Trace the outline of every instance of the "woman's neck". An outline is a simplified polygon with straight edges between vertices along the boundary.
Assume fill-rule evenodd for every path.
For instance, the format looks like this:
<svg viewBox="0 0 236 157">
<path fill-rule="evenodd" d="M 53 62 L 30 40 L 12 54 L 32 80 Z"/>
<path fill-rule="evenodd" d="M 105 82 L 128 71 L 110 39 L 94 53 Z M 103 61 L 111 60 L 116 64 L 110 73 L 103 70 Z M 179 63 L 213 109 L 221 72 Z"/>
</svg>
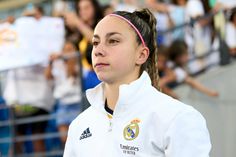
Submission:
<svg viewBox="0 0 236 157">
<path fill-rule="evenodd" d="M 92 19 L 90 19 L 84 22 L 91 27 L 93 27 L 94 24 L 94 20 Z"/>
<path fill-rule="evenodd" d="M 114 111 L 116 105 L 119 97 L 119 89 L 120 85 L 125 84 L 129 84 L 139 78 L 139 74 L 140 68 L 136 68 L 132 73 L 133 74 L 131 74 L 126 77 L 122 77 L 122 79 L 119 79 L 115 81 L 109 83 L 105 83 L 105 89 L 104 87 L 105 94 L 104 92 L 105 96 L 105 97 L 107 101 L 107 106 Z"/>
<path fill-rule="evenodd" d="M 107 104 L 110 109 L 114 111 L 119 95 L 119 85 L 117 84 L 105 84 L 105 97 L 107 101 Z"/>
</svg>

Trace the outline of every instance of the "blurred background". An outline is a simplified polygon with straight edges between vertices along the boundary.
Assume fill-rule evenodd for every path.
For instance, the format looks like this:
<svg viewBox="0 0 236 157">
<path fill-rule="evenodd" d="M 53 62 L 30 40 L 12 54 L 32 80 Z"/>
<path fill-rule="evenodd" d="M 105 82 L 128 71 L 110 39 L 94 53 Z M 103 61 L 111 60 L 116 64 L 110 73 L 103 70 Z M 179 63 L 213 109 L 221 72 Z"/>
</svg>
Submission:
<svg viewBox="0 0 236 157">
<path fill-rule="evenodd" d="M 119 10 L 132 11 L 146 7 L 152 11 L 157 20 L 158 63 L 157 68 L 160 76 L 159 84 L 163 92 L 185 103 L 194 107 L 202 113 L 206 120 L 211 137 L 212 145 L 211 157 L 234 157 L 236 144 L 236 114 L 236 99 L 235 95 L 236 87 L 235 79 L 236 71 L 236 0 L 110 0 L 0 0 L 0 156 L 7 157 L 42 157 L 46 156 L 59 157 L 63 155 L 64 146 L 69 125 L 73 119 L 89 106 L 84 92 L 100 83 L 91 65 L 91 55 L 93 30 L 98 22 L 106 15 Z"/>
</svg>

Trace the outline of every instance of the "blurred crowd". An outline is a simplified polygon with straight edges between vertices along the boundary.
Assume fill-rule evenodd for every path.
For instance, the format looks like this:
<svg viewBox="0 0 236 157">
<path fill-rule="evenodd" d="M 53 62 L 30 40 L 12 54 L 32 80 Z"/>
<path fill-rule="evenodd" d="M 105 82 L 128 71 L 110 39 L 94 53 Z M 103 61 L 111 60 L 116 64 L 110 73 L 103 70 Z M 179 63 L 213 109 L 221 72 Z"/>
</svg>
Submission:
<svg viewBox="0 0 236 157">
<path fill-rule="evenodd" d="M 67 137 L 62 134 L 67 132 L 69 124 L 80 113 L 84 110 L 84 98 L 83 93 L 88 89 L 94 87 L 100 83 L 92 67 L 91 57 L 93 30 L 100 19 L 113 12 L 120 10 L 133 11 L 140 8 L 147 7 L 151 9 L 157 18 L 157 23 L 158 63 L 157 68 L 160 76 L 159 85 L 163 92 L 175 98 L 179 98 L 173 89 L 179 85 L 185 83 L 205 94 L 212 97 L 216 97 L 220 94 L 213 89 L 206 87 L 196 80 L 194 76 L 211 68 L 232 61 L 236 56 L 236 0 L 172 0 L 167 1 L 147 0 L 142 1 L 136 0 L 112 0 L 110 3 L 101 5 L 98 0 L 78 0 L 74 1 L 56 0 L 53 3 L 52 12 L 50 16 L 63 19 L 65 31 L 64 45 L 60 52 L 53 52 L 49 55 L 47 64 L 38 64 L 23 68 L 11 69 L 4 73 L 4 82 L 2 86 L 3 103 L 12 106 L 14 115 L 17 119 L 56 114 L 55 123 L 56 128 L 62 135 L 60 139 L 62 147 L 62 149 Z M 48 121 L 36 122 L 16 125 L 15 131 L 17 136 L 44 134 L 47 130 L 48 126 Z M 43 6 L 35 5 L 28 5 L 22 15 L 26 17 L 32 17 L 39 21 L 45 17 Z M 44 139 L 37 139 L 33 141 L 32 152 L 42 152 L 46 151 Z M 26 144 L 23 142 L 16 142 L 16 153 L 26 153 Z M 14 25 L 15 18 L 10 16 L 0 21 L 0 25 L 7 24 Z M 12 90 L 17 90 L 17 97 L 24 101 L 20 102 L 16 99 L 12 102 Z M 0 152 L 8 154 L 10 149 L 3 149 L 0 142 Z M 226 61 L 222 61 L 222 56 L 227 56 Z M 17 84 L 16 88 L 11 88 L 13 84 Z M 3 116 L 2 120 L 8 119 Z M 0 117 L 5 114 L 0 114 Z"/>
</svg>

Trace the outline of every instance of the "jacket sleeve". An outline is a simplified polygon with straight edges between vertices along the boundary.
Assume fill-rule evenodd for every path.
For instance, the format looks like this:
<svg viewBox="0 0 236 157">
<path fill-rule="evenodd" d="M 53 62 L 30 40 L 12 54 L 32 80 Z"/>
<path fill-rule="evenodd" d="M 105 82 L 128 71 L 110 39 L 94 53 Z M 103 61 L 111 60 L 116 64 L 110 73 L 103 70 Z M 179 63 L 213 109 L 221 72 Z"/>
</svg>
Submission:
<svg viewBox="0 0 236 157">
<path fill-rule="evenodd" d="M 179 113 L 174 119 L 171 123 L 164 137 L 165 153 L 166 157 L 209 157 L 209 154 L 211 149 L 211 145 L 209 133 L 206 124 L 206 122 L 202 115 L 197 111 L 193 109 L 191 110 L 186 112 L 186 111 Z"/>
</svg>

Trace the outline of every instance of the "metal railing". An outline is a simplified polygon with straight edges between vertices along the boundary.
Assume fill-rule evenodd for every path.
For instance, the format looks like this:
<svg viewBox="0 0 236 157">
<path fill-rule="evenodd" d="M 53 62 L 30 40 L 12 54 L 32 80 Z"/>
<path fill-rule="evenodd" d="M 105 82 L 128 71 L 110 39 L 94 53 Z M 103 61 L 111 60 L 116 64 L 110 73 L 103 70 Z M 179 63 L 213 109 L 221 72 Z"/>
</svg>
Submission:
<svg viewBox="0 0 236 157">
<path fill-rule="evenodd" d="M 201 53 L 204 55 L 199 56 L 193 55 L 192 58 L 189 59 L 188 63 L 190 63 L 200 59 L 203 59 L 218 51 L 219 53 L 220 58 L 219 65 L 226 65 L 230 63 L 231 59 L 229 52 L 229 48 L 225 41 L 222 37 L 218 30 L 216 28 L 216 35 L 219 39 L 219 47 L 215 49 L 210 49 L 205 52 Z M 161 35 L 164 35 L 175 31 L 179 29 L 183 29 L 187 27 L 193 27 L 195 23 L 199 22 L 200 20 L 207 19 L 213 19 L 214 16 L 222 12 L 226 14 L 227 12 L 231 12 L 233 9 L 233 8 L 231 9 L 222 9 L 215 12 L 210 12 L 204 15 L 200 16 L 196 18 L 192 18 L 188 21 L 179 25 L 174 26 L 165 30 L 160 30 L 157 32 Z M 197 75 L 201 73 L 201 71 L 204 71 L 213 66 L 217 64 L 215 63 L 211 64 L 213 65 L 209 65 L 205 67 L 200 71 L 196 73 L 191 74 L 193 75 Z"/>
<path fill-rule="evenodd" d="M 10 127 L 11 136 L 10 137 L 0 138 L 0 144 L 7 144 L 11 145 L 11 148 L 14 153 L 14 143 L 19 142 L 34 141 L 34 140 L 58 138 L 65 136 L 67 136 L 67 132 L 59 133 L 60 132 L 55 132 L 49 133 L 51 132 L 40 134 L 31 135 L 19 136 L 14 136 L 15 134 L 13 133 L 15 129 L 13 128 L 17 125 L 22 124 L 34 123 L 44 121 L 54 120 L 57 116 L 66 117 L 71 116 L 69 115 L 74 115 L 74 113 L 78 113 L 75 111 L 76 112 L 71 112 L 65 115 L 66 114 L 55 114 L 55 113 L 50 115 L 38 116 L 28 118 L 24 118 L 16 119 L 10 116 L 9 119 L 10 120 L 0 121 L 0 128 L 3 127 Z M 36 154 L 34 153 L 30 155 L 31 154 L 24 154 L 18 155 L 14 154 L 14 157 L 17 156 L 37 156 L 37 154 L 41 157 L 44 156 L 58 155 L 62 155 L 63 154 L 63 150 L 54 150 L 52 151 L 45 152 L 43 153 L 39 153 Z M 1 106 L 0 110 L 3 109 L 8 109 L 9 112 L 12 112 L 13 109 L 11 107 L 5 106 Z"/>
<path fill-rule="evenodd" d="M 63 154 L 63 147 L 59 150 L 46 151 L 44 152 L 38 153 L 16 154 L 16 152 L 15 143 L 20 142 L 25 142 L 30 141 L 51 139 L 55 138 L 59 139 L 60 137 L 67 136 L 67 132 L 62 133 L 56 132 L 46 132 L 42 134 L 29 135 L 21 136 L 17 136 L 15 131 L 15 127 L 18 125 L 24 124 L 35 123 L 45 121 L 49 122 L 50 120 L 54 120 L 59 116 L 64 117 L 68 117 L 77 112 L 71 112 L 65 115 L 64 114 L 58 115 L 60 114 L 51 113 L 48 115 L 43 115 L 26 118 L 18 118 L 17 120 L 14 114 L 14 107 L 16 106 L 8 106 L 4 104 L 5 105 L 0 105 L 0 110 L 8 110 L 5 112 L 9 112 L 9 118 L 8 120 L 0 121 L 0 128 L 3 127 L 9 127 L 9 131 L 10 136 L 8 137 L 0 138 L 0 144 L 5 144 L 9 145 L 10 152 L 8 156 L 9 157 L 24 157 L 37 156 L 41 157 L 46 156 L 44 157 L 53 156 L 62 156 Z M 82 68 L 81 57 L 79 52 L 76 52 L 72 55 L 63 55 L 58 59 L 66 60 L 70 58 L 74 58 L 74 57 L 78 58 L 78 64 L 80 68 L 80 73 L 79 71 L 78 80 L 79 78 L 82 85 L 82 72 L 83 72 Z M 82 110 L 86 109 L 89 105 L 87 100 L 83 93 L 81 93 L 82 101 L 82 107 L 81 105 Z M 15 69 L 11 69 L 9 70 L 13 70 Z M 1 151 L 0 149 L 0 153 L 1 155 Z"/>
</svg>

